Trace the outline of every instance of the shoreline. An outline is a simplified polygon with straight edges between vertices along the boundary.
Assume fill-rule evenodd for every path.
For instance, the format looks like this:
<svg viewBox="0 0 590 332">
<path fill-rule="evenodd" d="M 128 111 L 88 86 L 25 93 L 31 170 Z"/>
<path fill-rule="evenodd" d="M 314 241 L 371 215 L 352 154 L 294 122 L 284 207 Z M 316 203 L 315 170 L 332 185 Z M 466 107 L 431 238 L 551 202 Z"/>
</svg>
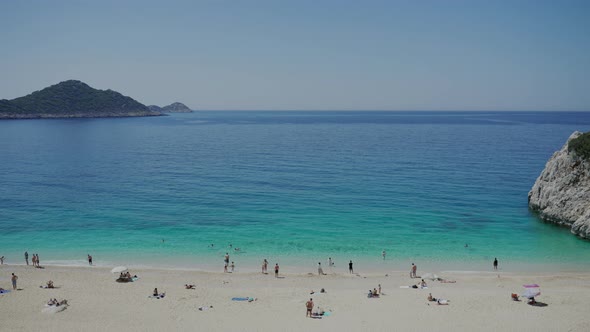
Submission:
<svg viewBox="0 0 590 332">
<path fill-rule="evenodd" d="M 444 272 L 474 274 L 509 274 L 513 275 L 528 274 L 537 274 L 542 275 L 559 273 L 572 274 L 581 274 L 590 273 L 590 267 L 583 269 L 584 265 L 576 264 L 563 264 L 529 263 L 525 264 L 518 262 L 514 263 L 500 264 L 498 270 L 493 270 L 490 264 L 480 264 L 476 265 L 457 262 L 447 264 L 415 261 L 419 272 L 425 273 L 429 272 L 440 273 Z M 94 261 L 92 267 L 86 262 L 79 260 L 62 262 L 49 260 L 45 260 L 41 267 L 65 268 L 111 269 L 116 266 L 126 266 L 131 269 L 153 271 L 174 271 L 216 273 L 224 274 L 223 269 L 223 263 L 216 265 L 211 263 L 186 265 L 177 264 L 173 265 L 146 264 L 140 263 L 132 264 L 112 262 L 105 263 Z M 411 262 L 406 269 L 400 268 L 403 263 L 387 261 L 388 265 L 368 263 L 362 260 L 353 260 L 355 271 L 363 271 L 363 274 L 372 275 L 381 275 L 395 273 L 409 273 Z M 297 264 L 292 265 L 279 262 L 281 270 L 289 274 L 298 275 L 312 273 L 317 273 L 317 262 L 303 265 Z M 261 261 L 260 264 L 236 264 L 236 273 L 250 274 L 261 272 Z M 348 269 L 347 264 L 341 264 L 329 268 L 328 262 L 321 262 L 325 273 L 337 275 L 347 273 Z M 10 263 L 5 262 L 1 267 L 26 267 L 26 263 Z M 277 262 L 269 260 L 269 269 Z M 471 268 L 465 269 L 466 264 Z"/>
</svg>

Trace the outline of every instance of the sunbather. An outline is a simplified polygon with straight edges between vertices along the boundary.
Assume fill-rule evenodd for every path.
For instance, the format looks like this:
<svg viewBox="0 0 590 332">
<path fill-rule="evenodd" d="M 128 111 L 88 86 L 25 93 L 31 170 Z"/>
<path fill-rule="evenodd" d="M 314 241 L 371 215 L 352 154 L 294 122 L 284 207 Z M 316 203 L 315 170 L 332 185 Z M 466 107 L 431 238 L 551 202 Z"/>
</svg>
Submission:
<svg viewBox="0 0 590 332">
<path fill-rule="evenodd" d="M 195 285 L 193 285 L 185 284 L 185 289 L 195 289 Z"/>
<path fill-rule="evenodd" d="M 428 298 L 427 296 L 428 301 L 432 302 L 437 301 L 437 299 L 433 297 L 431 293 L 430 292 Z"/>
</svg>

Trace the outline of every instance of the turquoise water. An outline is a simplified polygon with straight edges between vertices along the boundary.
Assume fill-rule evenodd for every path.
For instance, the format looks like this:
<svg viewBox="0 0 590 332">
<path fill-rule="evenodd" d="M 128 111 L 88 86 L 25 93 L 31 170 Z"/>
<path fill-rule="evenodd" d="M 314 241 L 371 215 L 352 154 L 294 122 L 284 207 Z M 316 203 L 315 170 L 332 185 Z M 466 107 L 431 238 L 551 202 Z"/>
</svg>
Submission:
<svg viewBox="0 0 590 332">
<path fill-rule="evenodd" d="M 286 266 L 311 266 L 332 256 L 340 267 L 349 259 L 366 266 L 405 269 L 410 262 L 463 269 L 487 268 L 496 256 L 504 267 L 532 266 L 571 269 L 588 269 L 590 242 L 573 237 L 568 230 L 539 221 L 527 208 L 527 194 L 551 154 L 560 148 L 574 130 L 590 131 L 590 113 L 540 112 L 200 112 L 151 118 L 0 121 L 0 224 L 2 229 L 0 252 L 11 263 L 23 263 L 22 252 L 39 253 L 43 264 L 84 264 L 87 252 L 101 265 L 123 264 L 222 270 L 224 253 L 229 251 L 238 268 L 255 270 L 263 257 Z M 383 249 L 388 252 L 385 263 L 380 256 Z"/>
</svg>

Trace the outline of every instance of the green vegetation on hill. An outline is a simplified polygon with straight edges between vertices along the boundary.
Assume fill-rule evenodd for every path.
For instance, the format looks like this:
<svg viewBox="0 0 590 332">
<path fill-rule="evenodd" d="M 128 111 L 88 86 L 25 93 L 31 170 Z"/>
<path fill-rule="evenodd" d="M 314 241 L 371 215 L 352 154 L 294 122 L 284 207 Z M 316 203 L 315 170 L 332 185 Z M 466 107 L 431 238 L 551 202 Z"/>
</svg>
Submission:
<svg viewBox="0 0 590 332">
<path fill-rule="evenodd" d="M 8 100 L 4 99 L 0 100 L 0 112 L 13 113 L 22 113 L 26 111 L 24 110 L 16 105 L 15 105 Z"/>
<path fill-rule="evenodd" d="M 579 156 L 586 160 L 590 160 L 590 132 L 587 132 L 574 139 L 571 140 L 568 145 L 568 151 L 571 152 L 573 151 Z"/>
<path fill-rule="evenodd" d="M 69 80 L 12 100 L 0 100 L 0 118 L 54 117 L 92 117 L 115 116 L 141 116 L 160 115 L 160 113 L 152 111 L 146 106 L 131 98 L 111 90 L 97 90 L 80 81 Z"/>
</svg>

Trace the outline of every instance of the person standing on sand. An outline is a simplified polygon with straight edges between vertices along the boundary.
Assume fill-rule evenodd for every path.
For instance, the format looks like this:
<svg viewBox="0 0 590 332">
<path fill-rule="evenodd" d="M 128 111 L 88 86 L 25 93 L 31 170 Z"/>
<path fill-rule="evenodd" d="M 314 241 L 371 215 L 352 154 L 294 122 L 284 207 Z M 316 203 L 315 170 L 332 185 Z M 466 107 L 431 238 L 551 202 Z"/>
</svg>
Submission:
<svg viewBox="0 0 590 332">
<path fill-rule="evenodd" d="M 224 261 L 226 264 L 227 266 L 229 263 L 229 259 L 230 257 L 228 253 L 226 252 L 225 256 L 224 257 Z"/>
<path fill-rule="evenodd" d="M 33 254 L 31 261 L 32 259 L 32 265 L 35 266 L 36 266 L 36 254 Z"/>
<path fill-rule="evenodd" d="M 352 260 L 350 260 L 349 265 L 349 273 L 352 274 L 353 272 L 353 264 Z"/>
<path fill-rule="evenodd" d="M 29 256 L 28 251 L 25 251 L 24 255 L 25 257 L 26 265 L 29 265 Z"/>
<path fill-rule="evenodd" d="M 4 263 L 4 258 L 6 257 L 2 256 L 0 258 L 0 265 L 3 265 Z"/>
<path fill-rule="evenodd" d="M 497 270 L 498 268 L 498 261 L 496 257 L 493 262 L 493 266 L 494 270 Z"/>
<path fill-rule="evenodd" d="M 306 302 L 306 317 L 308 317 L 312 318 L 312 312 L 314 305 L 312 298 L 310 298 L 309 301 Z"/>
<path fill-rule="evenodd" d="M 88 261 L 90 266 L 92 266 L 92 257 L 89 253 L 87 256 L 88 256 Z"/>
<path fill-rule="evenodd" d="M 279 266 L 277 262 L 275 265 L 275 278 L 278 278 L 279 270 Z"/>
<path fill-rule="evenodd" d="M 416 278 L 417 267 L 413 262 L 412 264 L 410 273 L 410 277 L 412 278 Z"/>
<path fill-rule="evenodd" d="M 321 262 L 318 262 L 318 275 L 324 275 L 323 270 L 321 266 Z"/>
<path fill-rule="evenodd" d="M 264 259 L 263 261 L 262 268 L 262 272 L 263 274 L 267 274 L 267 269 L 268 263 L 267 259 Z"/>
<path fill-rule="evenodd" d="M 18 278 L 13 272 L 11 278 L 13 289 L 13 290 L 17 290 L 17 280 Z"/>
</svg>

